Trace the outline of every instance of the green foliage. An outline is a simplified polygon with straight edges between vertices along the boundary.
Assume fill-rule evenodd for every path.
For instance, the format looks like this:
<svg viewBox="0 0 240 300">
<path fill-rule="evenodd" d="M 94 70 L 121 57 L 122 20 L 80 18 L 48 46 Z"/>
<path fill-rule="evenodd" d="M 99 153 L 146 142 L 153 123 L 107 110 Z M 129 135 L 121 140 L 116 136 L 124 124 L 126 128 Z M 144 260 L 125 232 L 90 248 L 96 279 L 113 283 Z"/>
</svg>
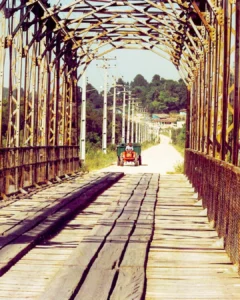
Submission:
<svg viewBox="0 0 240 300">
<path fill-rule="evenodd" d="M 186 125 L 184 124 L 185 125 L 181 128 L 176 129 L 172 129 L 171 134 L 172 143 L 176 150 L 178 151 L 184 156 L 185 145 L 186 133 Z"/>
<path fill-rule="evenodd" d="M 114 149 L 110 149 L 110 146 L 108 149 L 106 154 L 103 153 L 101 148 L 100 147 L 95 145 L 88 142 L 86 145 L 86 162 L 84 168 L 89 171 L 100 169 L 108 166 L 112 164 L 117 159 L 116 150 Z"/>
<path fill-rule="evenodd" d="M 102 139 L 102 135 L 103 113 L 103 96 L 89 83 L 87 86 L 87 92 L 86 96 L 87 100 L 86 117 L 86 140 L 92 145 L 94 145 L 101 149 Z M 112 130 L 112 111 L 107 111 L 107 135 L 108 139 L 107 141 L 109 145 L 111 142 Z M 116 114 L 116 124 L 115 128 L 116 136 L 116 143 L 120 142 L 121 138 L 121 127 L 122 117 L 120 114 Z M 111 108 L 112 104 L 112 100 L 113 96 L 109 94 L 108 101 L 108 108 Z M 120 84 L 125 84 L 120 78 L 117 83 Z M 78 92 L 78 96 L 81 100 L 81 92 L 79 88 Z M 79 117 L 81 113 L 81 105 L 79 108 Z M 111 89 L 110 93 L 113 92 Z"/>
<path fill-rule="evenodd" d="M 116 146 L 111 144 L 108 145 L 107 154 L 102 153 L 101 145 L 100 147 L 99 144 L 95 144 L 88 142 L 86 144 L 86 161 L 85 165 L 80 168 L 84 171 L 91 171 L 107 167 L 116 162 L 117 159 Z M 142 145 L 142 150 L 145 150 L 157 144 L 153 142 L 144 142 Z"/>
<path fill-rule="evenodd" d="M 168 171 L 167 174 L 183 174 L 184 172 L 184 162 L 177 162 L 174 166 L 174 171 Z"/>
<path fill-rule="evenodd" d="M 132 90 L 135 95 L 139 98 L 142 103 L 142 107 L 147 107 L 150 113 L 169 113 L 173 111 L 179 112 L 179 110 L 186 107 L 187 95 L 187 90 L 185 85 L 182 80 L 177 81 L 161 78 L 158 74 L 154 75 L 151 82 L 149 84 L 147 81 L 142 75 L 138 74 L 134 79 L 131 85 Z"/>
<path fill-rule="evenodd" d="M 147 81 L 143 76 L 144 75 L 139 74 L 137 75 L 136 76 L 131 84 L 131 86 L 132 88 L 137 87 L 146 87 L 148 86 L 148 82 Z"/>
<path fill-rule="evenodd" d="M 183 148 L 185 147 L 185 142 L 186 130 L 186 126 L 184 123 L 184 126 L 182 128 L 172 129 L 171 136 L 173 145 L 177 145 Z"/>
<path fill-rule="evenodd" d="M 131 86 L 132 94 L 142 102 L 142 107 L 147 108 L 149 113 L 157 113 L 175 111 L 177 112 L 186 105 L 186 88 L 182 80 L 177 81 L 164 79 L 158 75 L 154 75 L 150 83 L 145 79 L 143 75 L 138 74 L 130 84 L 124 82 L 121 78 L 117 80 L 117 84 L 125 84 L 126 88 L 126 92 Z M 87 115 L 86 130 L 87 134 L 86 137 L 88 142 L 101 148 L 102 138 L 103 106 L 103 95 L 92 85 L 88 82 L 87 87 Z M 6 138 L 9 111 L 8 104 L 8 97 L 9 92 L 8 88 L 4 88 L 3 93 L 2 131 L 5 144 Z M 116 114 L 116 143 L 121 142 L 122 118 L 122 114 Z M 21 89 L 20 124 L 20 130 L 23 131 L 24 125 L 24 91 Z M 108 146 L 111 142 L 112 118 L 112 112 L 108 111 L 107 121 L 108 139 Z M 81 94 L 81 90 L 78 86 L 77 91 L 77 98 L 79 110 L 79 126 L 80 124 Z M 122 93 L 117 98 L 117 103 L 120 107 L 122 104 Z M 113 97 L 109 94 L 108 101 L 108 107 L 111 107 Z M 118 87 L 119 91 L 121 91 L 123 87 Z M 23 135 L 21 133 L 21 141 Z"/>
<path fill-rule="evenodd" d="M 8 103 L 9 96 L 9 92 L 8 88 L 3 88 L 3 93 L 2 112 L 2 136 L 3 146 L 6 147 L 7 145 L 7 132 L 8 128 L 9 110 L 9 101 Z M 20 145 L 21 145 L 23 141 L 23 137 L 24 119 L 24 94 L 22 88 L 21 90 L 20 109 Z M 16 98 L 17 97 L 16 92 L 14 89 L 13 94 Z"/>
<path fill-rule="evenodd" d="M 184 162 L 179 162 L 175 164 L 174 167 L 175 173 L 179 174 L 183 174 L 184 172 Z"/>
</svg>

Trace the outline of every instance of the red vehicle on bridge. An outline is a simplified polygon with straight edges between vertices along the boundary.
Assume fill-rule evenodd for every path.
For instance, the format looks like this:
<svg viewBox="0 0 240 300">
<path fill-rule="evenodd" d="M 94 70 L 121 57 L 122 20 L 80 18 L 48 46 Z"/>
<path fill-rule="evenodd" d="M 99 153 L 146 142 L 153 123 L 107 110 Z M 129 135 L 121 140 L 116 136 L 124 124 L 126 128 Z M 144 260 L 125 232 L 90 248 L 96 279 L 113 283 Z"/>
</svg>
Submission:
<svg viewBox="0 0 240 300">
<path fill-rule="evenodd" d="M 141 148 L 140 144 L 133 144 L 133 145 L 132 149 L 128 149 L 125 144 L 122 144 L 117 147 L 117 151 L 118 157 L 117 165 L 124 166 L 125 163 L 134 163 L 135 166 L 138 166 L 142 164 L 141 159 Z"/>
</svg>

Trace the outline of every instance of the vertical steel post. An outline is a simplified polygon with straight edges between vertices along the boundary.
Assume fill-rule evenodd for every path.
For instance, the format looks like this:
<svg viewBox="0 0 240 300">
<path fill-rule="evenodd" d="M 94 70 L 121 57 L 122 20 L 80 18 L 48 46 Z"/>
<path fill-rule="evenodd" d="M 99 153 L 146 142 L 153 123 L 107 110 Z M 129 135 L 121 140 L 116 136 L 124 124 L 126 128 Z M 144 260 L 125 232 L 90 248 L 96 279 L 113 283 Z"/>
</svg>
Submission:
<svg viewBox="0 0 240 300">
<path fill-rule="evenodd" d="M 0 13 L 0 18 L 1 16 L 0 23 L 0 24 L 2 28 L 0 35 L 1 35 L 0 38 L 0 149 L 2 146 L 2 121 L 3 103 L 3 96 L 4 78 L 4 73 L 5 55 L 5 25 L 6 21 L 4 17 L 4 14 Z"/>
<path fill-rule="evenodd" d="M 206 154 L 210 155 L 210 149 L 211 145 L 210 142 L 212 135 L 211 137 L 212 115 L 212 111 L 213 113 L 212 106 L 212 93 L 213 89 L 212 85 L 213 81 L 212 67 L 213 49 L 213 43 L 211 40 L 210 45 L 210 49 L 208 55 L 208 67 L 207 65 L 208 71 L 208 79 L 207 84 L 208 88 L 207 95 L 208 100 L 207 105 L 207 123 L 206 142 Z"/>
<path fill-rule="evenodd" d="M 187 90 L 187 109 L 186 126 L 186 133 L 185 148 L 189 148 L 190 144 L 190 92 L 191 91 Z"/>
<path fill-rule="evenodd" d="M 233 142 L 234 140 L 233 147 L 233 163 L 234 165 L 238 165 L 239 157 L 240 146 L 239 139 L 240 138 L 239 134 L 240 124 L 239 126 L 240 118 L 240 73 L 239 75 L 240 69 L 240 3 L 238 0 L 236 3 L 236 21 L 235 19 L 236 25 L 235 47 L 235 67 L 234 84 L 235 88 L 234 93 L 234 123 Z"/>
<path fill-rule="evenodd" d="M 222 110 L 222 120 L 221 141 L 221 151 L 220 156 L 222 160 L 225 160 L 227 152 L 226 145 L 227 147 L 226 141 L 227 129 L 227 125 L 228 103 L 228 94 L 229 72 L 229 54 L 228 41 L 229 37 L 228 28 L 228 1 L 224 0 L 223 9 L 224 7 L 224 24 L 223 35 L 224 47 L 223 51 L 224 51 L 223 73 L 223 89 Z"/>
<path fill-rule="evenodd" d="M 218 115 L 218 111 L 219 105 L 218 107 L 218 102 L 219 78 L 219 67 L 220 63 L 219 60 L 220 54 L 221 34 L 221 29 L 220 25 L 217 24 L 216 31 L 217 38 L 215 43 L 214 52 L 213 73 L 214 71 L 213 85 L 214 89 L 213 94 L 212 100 L 213 98 L 213 137 L 212 135 L 213 141 L 213 146 L 212 144 L 213 152 L 213 157 L 216 157 L 217 139 L 217 131 Z"/>
</svg>

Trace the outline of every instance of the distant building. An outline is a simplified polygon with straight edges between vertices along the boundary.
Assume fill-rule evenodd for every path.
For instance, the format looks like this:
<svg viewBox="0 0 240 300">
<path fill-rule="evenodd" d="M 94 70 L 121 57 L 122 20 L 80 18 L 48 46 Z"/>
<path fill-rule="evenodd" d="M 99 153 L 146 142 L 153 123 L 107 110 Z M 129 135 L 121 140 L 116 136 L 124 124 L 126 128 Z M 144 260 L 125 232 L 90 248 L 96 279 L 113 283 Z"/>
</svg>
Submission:
<svg viewBox="0 0 240 300">
<path fill-rule="evenodd" d="M 122 114 L 122 108 L 118 107 L 116 107 L 116 114 Z M 112 111 L 113 109 L 114 108 L 110 107 L 109 106 L 108 111 Z"/>
<path fill-rule="evenodd" d="M 185 109 L 181 109 L 179 114 L 181 115 L 179 116 L 185 116 L 185 118 L 187 114 L 187 110 Z"/>
<path fill-rule="evenodd" d="M 165 118 L 167 119 L 162 119 L 160 120 L 160 124 L 161 128 L 176 128 L 177 126 L 177 118 Z"/>
<path fill-rule="evenodd" d="M 161 113 L 163 114 L 152 114 L 152 119 L 155 120 L 165 119 L 169 117 L 169 114 L 165 114 Z"/>
<path fill-rule="evenodd" d="M 182 128 L 183 126 L 186 122 L 184 121 L 177 121 L 177 128 Z"/>
<path fill-rule="evenodd" d="M 182 128 L 183 126 L 186 122 L 186 110 L 182 110 L 182 114 L 179 113 L 179 114 L 174 115 L 174 117 L 171 117 L 167 114 L 152 114 L 152 122 L 156 124 L 162 129 L 178 128 Z"/>
</svg>

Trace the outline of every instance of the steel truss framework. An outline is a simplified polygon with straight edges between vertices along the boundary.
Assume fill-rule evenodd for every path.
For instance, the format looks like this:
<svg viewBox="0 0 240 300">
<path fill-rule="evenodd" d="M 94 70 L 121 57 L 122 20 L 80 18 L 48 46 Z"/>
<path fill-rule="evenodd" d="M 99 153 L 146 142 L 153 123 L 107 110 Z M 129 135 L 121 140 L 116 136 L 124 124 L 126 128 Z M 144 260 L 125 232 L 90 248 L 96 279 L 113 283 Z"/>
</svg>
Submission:
<svg viewBox="0 0 240 300">
<path fill-rule="evenodd" d="M 78 81 L 90 62 L 107 54 L 116 49 L 130 49 L 149 50 L 170 61 L 176 66 L 189 91 L 187 138 L 187 147 L 236 165 L 238 164 L 239 112 L 239 0 L 206 0 L 201 1 L 179 0 L 168 0 L 88 1 L 82 0 L 62 1 L 61 5 L 53 6 L 46 0 L 2 0 L 0 4 L 0 91 L 4 91 L 3 86 L 10 88 L 7 98 L 7 109 L 4 110 L 4 92 L 0 93 L 0 169 L 1 173 L 0 186 L 2 196 L 17 191 L 22 188 L 76 171 L 79 165 L 78 150 L 78 110 L 77 87 Z M 7 112 L 7 129 L 4 123 L 6 119 L 5 112 Z"/>
</svg>

